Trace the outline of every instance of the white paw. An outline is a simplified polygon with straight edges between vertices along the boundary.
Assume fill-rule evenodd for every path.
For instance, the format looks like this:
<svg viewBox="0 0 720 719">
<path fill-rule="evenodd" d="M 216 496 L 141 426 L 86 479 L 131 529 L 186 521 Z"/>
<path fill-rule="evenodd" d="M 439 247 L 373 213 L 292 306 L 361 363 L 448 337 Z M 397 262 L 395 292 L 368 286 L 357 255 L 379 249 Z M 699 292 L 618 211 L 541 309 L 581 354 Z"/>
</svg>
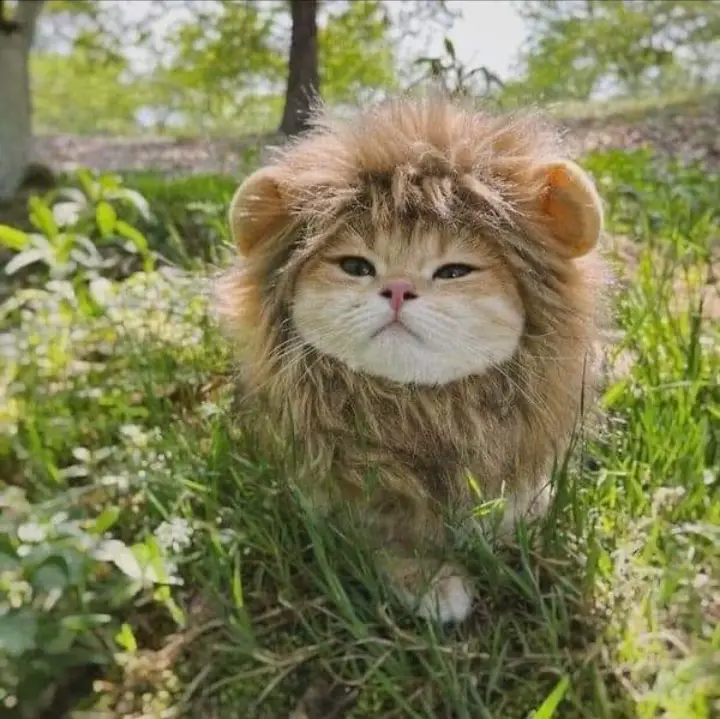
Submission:
<svg viewBox="0 0 720 719">
<path fill-rule="evenodd" d="M 448 623 L 462 622 L 469 614 L 472 606 L 473 598 L 472 588 L 468 580 L 463 576 L 456 573 L 450 575 L 443 571 L 434 581 L 430 588 L 422 597 L 416 609 L 416 613 L 423 618 L 434 620 L 443 624 Z"/>
</svg>

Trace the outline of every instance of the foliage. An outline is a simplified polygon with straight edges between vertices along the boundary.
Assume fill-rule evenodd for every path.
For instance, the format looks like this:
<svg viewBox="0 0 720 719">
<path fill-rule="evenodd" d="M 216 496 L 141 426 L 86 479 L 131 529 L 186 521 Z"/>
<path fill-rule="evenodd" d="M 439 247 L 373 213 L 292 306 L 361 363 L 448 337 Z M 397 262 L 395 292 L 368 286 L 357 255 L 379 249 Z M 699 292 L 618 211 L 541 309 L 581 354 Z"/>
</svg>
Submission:
<svg viewBox="0 0 720 719">
<path fill-rule="evenodd" d="M 94 517 L 70 507 L 67 496 L 61 502 L 29 503 L 22 490 L 12 487 L 0 492 L 0 506 L 3 512 L 0 522 L 0 623 L 0 705 L 17 711 L 16 716 L 32 719 L 52 702 L 52 689 L 63 677 L 90 666 L 107 668 L 123 647 L 132 651 L 135 642 L 131 628 L 119 621 L 119 610 L 146 594 L 152 595 L 153 584 L 164 585 L 177 580 L 169 575 L 165 557 L 152 536 L 131 546 L 110 536 L 109 531 L 121 515 L 121 509 L 109 505 Z M 86 502 L 90 493 L 72 492 L 77 502 Z M 89 453 L 77 447 L 75 453 L 80 459 Z"/>
<path fill-rule="evenodd" d="M 444 40 L 444 48 L 447 58 L 439 57 L 421 57 L 416 60 L 416 64 L 427 69 L 426 75 L 421 80 L 429 79 L 438 85 L 448 94 L 455 97 L 488 96 L 493 90 L 494 85 L 496 90 L 504 86 L 502 80 L 485 66 L 468 68 L 457 57 L 454 45 L 447 36 Z M 481 88 L 476 77 L 478 73 L 482 75 L 484 83 Z"/>
<path fill-rule="evenodd" d="M 321 93 L 324 99 L 332 104 L 364 102 L 376 99 L 378 92 L 391 89 L 396 85 L 394 66 L 395 55 L 388 36 L 389 20 L 382 3 L 378 0 L 369 2 L 338 3 L 339 9 L 330 6 L 326 23 L 319 29 L 318 39 Z"/>
<path fill-rule="evenodd" d="M 51 192 L 44 198 L 31 196 L 29 202 L 29 219 L 36 231 L 27 233 L 0 224 L 0 244 L 16 253 L 5 266 L 4 273 L 8 277 L 22 271 L 30 275 L 29 281 L 35 283 L 49 280 L 72 280 L 75 292 L 84 292 L 88 282 L 105 275 L 126 275 L 140 263 L 147 270 L 153 267 L 153 258 L 145 236 L 122 216 L 130 217 L 139 214 L 149 221 L 150 215 L 146 200 L 136 191 L 123 187 L 117 176 L 107 175 L 96 179 L 83 170 L 78 175 L 79 187 L 67 187 Z"/>
<path fill-rule="evenodd" d="M 148 102 L 149 92 L 144 90 L 142 80 L 129 80 L 125 61 L 120 60 L 111 62 L 99 63 L 85 50 L 79 48 L 70 54 L 51 52 L 36 52 L 31 59 L 31 69 L 33 80 L 33 104 L 35 129 L 41 133 L 53 132 L 77 134 L 130 134 L 137 126 L 139 112 Z"/>
<path fill-rule="evenodd" d="M 207 282 L 199 274 L 163 267 L 116 278 L 101 267 L 92 279 L 80 264 L 66 278 L 19 289 L 3 306 L 0 396 L 0 493 L 3 509 L 0 545 L 0 666 L 5 708 L 33 717 L 51 697 L 70 696 L 72 708 L 128 717 L 173 715 L 192 710 L 201 716 L 286 716 L 319 693 L 325 709 L 344 705 L 349 716 L 456 716 L 645 719 L 707 719 L 717 707 L 719 535 L 718 332 L 706 316 L 701 293 L 716 232 L 719 179 L 700 169 L 657 162 L 649 153 L 610 152 L 586 158 L 607 200 L 610 232 L 626 236 L 637 252 L 637 270 L 616 299 L 622 336 L 608 361 L 629 356 L 631 363 L 612 377 L 603 396 L 608 420 L 584 442 L 580 456 L 555 478 L 558 494 L 549 525 L 534 542 L 521 530 L 516 547 L 500 552 L 479 541 L 458 550 L 476 575 L 483 599 L 468 627 L 443 632 L 411 618 L 394 601 L 376 574 L 362 540 L 340 525 L 320 523 L 266 457 L 259 457 L 232 421 L 228 353 L 207 305 Z M 169 217 L 190 198 L 225 207 L 235 179 L 206 177 L 169 181 L 145 173 L 125 180 L 150 203 L 152 217 Z M 86 236 L 103 243 L 90 210 L 101 196 L 121 213 L 124 201 L 106 195 L 126 186 L 87 175 Z M 221 256 L 225 237 L 218 226 L 206 235 Z M 139 580 L 151 557 L 161 562 L 160 575 Z M 75 289 L 86 285 L 95 304 L 82 301 Z M 196 223 L 221 221 L 213 213 L 196 217 Z M 20 242 L 5 229 L 5 244 Z M 45 198 L 42 207 L 55 208 L 55 198 Z"/>
<path fill-rule="evenodd" d="M 229 176 L 199 174 L 186 177 L 172 178 L 159 177 L 153 173 L 133 173 L 126 178 L 147 200 L 154 209 L 149 220 L 140 217 L 137 222 L 147 236 L 149 245 L 169 261 L 188 266 L 198 262 L 218 265 L 221 261 L 220 254 L 230 241 L 227 229 L 227 209 L 238 182 Z M 246 152 L 246 162 L 251 163 L 256 154 L 253 150 Z"/>
<path fill-rule="evenodd" d="M 200 18 L 196 17 L 179 27 L 170 42 L 178 50 L 162 75 L 162 82 L 169 87 L 182 88 L 176 110 L 195 126 L 230 127 L 242 116 L 247 131 L 271 128 L 282 104 L 287 63 L 287 34 L 279 31 L 279 24 L 286 20 L 287 3 L 267 3 L 259 5 L 221 1 Z M 386 24 L 380 1 L 359 3 L 334 3 L 321 15 L 318 41 L 322 93 L 329 102 L 351 102 L 360 99 L 365 93 L 388 87 L 392 82 L 392 53 L 386 35 Z"/>
<path fill-rule="evenodd" d="M 50 0 L 46 3 L 35 42 L 36 48 L 42 52 L 67 54 L 72 51 L 78 51 L 97 66 L 128 63 L 128 48 L 138 49 L 149 45 L 152 41 L 153 24 L 167 12 L 167 4 L 162 0 L 143 4 L 144 13 L 128 12 L 125 4 L 117 0 Z"/>
<path fill-rule="evenodd" d="M 143 197 L 109 177 L 96 178 L 82 171 L 78 184 L 85 190 L 64 190 L 33 202 L 30 208 L 35 234 L 0 227 L 0 240 L 23 257 L 30 243 L 48 250 L 43 271 L 25 276 L 26 283 L 0 306 L 4 331 L 0 336 L 0 478 L 0 706 L 20 717 L 34 718 L 51 705 L 59 712 L 64 687 L 89 693 L 89 681 L 97 674 L 119 682 L 115 704 L 120 716 L 133 693 L 123 684 L 125 673 L 138 670 L 138 637 L 132 625 L 142 613 L 155 612 L 172 626 L 185 622 L 182 610 L 173 599 L 169 587 L 181 584 L 173 557 L 184 550 L 191 527 L 180 537 L 177 526 L 146 510 L 154 484 L 175 479 L 170 455 L 158 450 L 171 415 L 162 397 L 187 383 L 191 386 L 205 375 L 206 313 L 203 292 L 194 279 L 165 269 L 157 271 L 146 261 L 144 270 L 117 282 L 117 251 L 109 251 L 108 241 L 125 237 L 133 244 L 131 251 L 150 261 L 142 234 L 120 218 L 123 204 L 147 215 Z M 145 697 L 142 682 L 135 687 L 139 704 L 159 712 L 169 699 Z M 77 707 L 93 704 L 90 693 Z M 105 691 L 103 709 L 112 692 Z M 63 247 L 62 256 L 49 250 Z"/>
<path fill-rule="evenodd" d="M 200 4 L 151 0 L 136 12 L 116 2 L 65 3 L 55 0 L 42 22 L 35 62 L 38 127 L 70 132 L 137 131 L 145 124 L 160 130 L 224 133 L 241 130 L 242 135 L 271 130 L 278 124 L 283 105 L 289 38 L 289 15 L 287 3 L 280 0 L 258 3 L 213 0 Z M 395 85 L 395 52 L 398 40 L 391 39 L 387 8 L 381 0 L 358 3 L 335 0 L 322 6 L 319 21 L 319 61 L 324 98 L 333 103 L 350 103 L 366 100 Z"/>
<path fill-rule="evenodd" d="M 615 151 L 591 158 L 588 164 L 608 190 L 613 230 L 639 243 L 636 276 L 618 301 L 618 319 L 626 334 L 617 349 L 619 353 L 630 351 L 633 361 L 629 371 L 604 397 L 612 422 L 602 454 L 616 459 L 615 467 L 606 469 L 601 493 L 619 515 L 621 504 L 629 520 L 612 556 L 614 567 L 607 580 L 616 597 L 615 611 L 624 615 L 608 630 L 615 664 L 636 695 L 636 716 L 644 719 L 656 716 L 703 718 L 713 716 L 720 704 L 716 681 L 720 635 L 712 616 L 717 610 L 720 540 L 717 528 L 720 515 L 720 396 L 717 379 L 720 368 L 720 340 L 711 277 L 717 269 L 717 198 L 720 193 L 720 178 L 699 167 L 652 163 L 650 153 L 640 152 L 634 158 Z M 608 510 L 604 532 L 612 534 L 622 525 Z"/>
<path fill-rule="evenodd" d="M 282 46 L 274 42 L 274 30 L 284 7 L 279 3 L 251 4 L 221 0 L 207 5 L 171 30 L 165 39 L 170 55 L 167 60 L 162 60 L 152 76 L 158 91 L 154 106 L 164 105 L 160 111 L 176 118 L 179 124 L 207 130 L 241 119 L 249 132 L 272 126 L 272 111 L 277 109 L 277 89 L 282 83 L 286 62 Z"/>
<path fill-rule="evenodd" d="M 588 99 L 599 91 L 625 95 L 660 92 L 696 84 L 717 83 L 720 79 L 720 59 L 716 39 L 720 30 L 720 4 L 703 0 L 565 0 L 533 0 L 516 4 L 530 30 L 530 41 L 523 58 L 524 76 L 508 86 L 508 92 L 532 100 Z"/>
<path fill-rule="evenodd" d="M 398 84 L 403 87 L 412 86 L 421 79 L 422 72 L 418 73 L 420 67 L 416 62 L 419 50 L 430 47 L 438 37 L 446 37 L 453 24 L 462 18 L 462 8 L 449 6 L 445 0 L 414 0 L 414 2 L 387 2 L 383 4 L 386 14 L 388 28 L 387 32 L 395 51 L 395 68 Z"/>
</svg>

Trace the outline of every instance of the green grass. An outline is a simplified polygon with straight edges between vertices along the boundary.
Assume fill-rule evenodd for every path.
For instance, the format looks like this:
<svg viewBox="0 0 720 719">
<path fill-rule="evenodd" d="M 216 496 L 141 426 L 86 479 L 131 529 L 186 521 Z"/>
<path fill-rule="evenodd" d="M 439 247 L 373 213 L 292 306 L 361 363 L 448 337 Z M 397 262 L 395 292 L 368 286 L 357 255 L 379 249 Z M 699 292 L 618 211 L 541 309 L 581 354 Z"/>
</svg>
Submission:
<svg viewBox="0 0 720 719">
<path fill-rule="evenodd" d="M 711 112 L 720 98 L 720 89 L 716 86 L 711 86 L 699 92 L 697 88 L 689 90 L 677 90 L 673 92 L 650 96 L 622 98 L 600 101 L 565 101 L 556 103 L 548 107 L 550 114 L 558 120 L 590 120 L 611 122 L 616 121 L 629 122 L 657 115 L 692 115 L 699 111 Z"/>
<path fill-rule="evenodd" d="M 558 495 L 551 517 L 534 542 L 521 530 L 513 547 L 497 550 L 480 541 L 458 550 L 480 585 L 478 608 L 464 627 L 441 630 L 410 617 L 382 585 L 360 536 L 317 520 L 266 458 L 258 456 L 232 421 L 230 355 L 205 307 L 203 273 L 139 273 L 110 285 L 92 283 L 91 300 L 74 304 L 66 286 L 50 285 L 15 295 L 15 306 L 6 307 L 0 397 L 0 499 L 5 509 L 0 533 L 0 633 L 0 715 L 34 717 L 51 703 L 53 718 L 72 708 L 82 716 L 142 716 L 227 717 L 288 717 L 301 702 L 308 717 L 433 717 L 513 719 L 709 719 L 720 711 L 720 502 L 718 496 L 720 417 L 718 324 L 709 318 L 702 289 L 718 239 L 716 207 L 720 206 L 720 180 L 702 170 L 662 166 L 645 153 L 596 155 L 586 160 L 608 200 L 610 231 L 629 237 L 639 250 L 637 272 L 615 299 L 622 339 L 609 355 L 631 354 L 630 370 L 606 385 L 604 399 L 605 420 L 599 430 L 581 436 L 575 455 L 556 479 Z M 220 262 L 226 251 L 217 232 L 213 251 Z M 150 203 L 160 213 L 164 199 Z"/>
</svg>

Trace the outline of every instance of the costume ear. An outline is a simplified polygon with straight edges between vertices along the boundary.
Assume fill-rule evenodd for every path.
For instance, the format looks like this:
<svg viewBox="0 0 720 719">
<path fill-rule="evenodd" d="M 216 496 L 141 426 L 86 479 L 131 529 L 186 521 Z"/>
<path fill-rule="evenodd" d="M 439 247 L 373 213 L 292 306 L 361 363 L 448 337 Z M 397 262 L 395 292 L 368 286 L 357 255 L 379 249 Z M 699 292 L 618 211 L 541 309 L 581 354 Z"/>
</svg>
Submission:
<svg viewBox="0 0 720 719">
<path fill-rule="evenodd" d="M 585 255 L 597 245 L 603 225 L 603 215 L 602 202 L 590 177 L 577 165 L 571 161 L 561 160 L 544 165 L 538 171 L 544 182 L 545 188 L 541 195 L 541 211 L 542 219 L 564 254 L 572 259 Z"/>
<path fill-rule="evenodd" d="M 277 233 L 290 221 L 289 211 L 281 192 L 276 169 L 271 167 L 261 169 L 252 174 L 240 185 L 231 202 L 229 214 L 230 226 L 240 253 L 246 255 L 250 254 L 256 246 Z"/>
</svg>

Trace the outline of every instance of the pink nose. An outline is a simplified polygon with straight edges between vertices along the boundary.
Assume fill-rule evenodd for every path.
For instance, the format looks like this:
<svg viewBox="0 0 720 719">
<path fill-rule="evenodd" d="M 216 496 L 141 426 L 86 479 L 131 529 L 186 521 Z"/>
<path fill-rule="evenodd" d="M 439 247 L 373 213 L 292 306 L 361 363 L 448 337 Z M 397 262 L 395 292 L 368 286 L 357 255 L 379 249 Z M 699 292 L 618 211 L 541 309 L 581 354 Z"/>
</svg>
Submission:
<svg viewBox="0 0 720 719">
<path fill-rule="evenodd" d="M 380 292 L 381 296 L 389 300 L 390 306 L 397 313 L 405 301 L 418 298 L 411 283 L 403 280 L 395 280 L 387 283 Z"/>
</svg>

